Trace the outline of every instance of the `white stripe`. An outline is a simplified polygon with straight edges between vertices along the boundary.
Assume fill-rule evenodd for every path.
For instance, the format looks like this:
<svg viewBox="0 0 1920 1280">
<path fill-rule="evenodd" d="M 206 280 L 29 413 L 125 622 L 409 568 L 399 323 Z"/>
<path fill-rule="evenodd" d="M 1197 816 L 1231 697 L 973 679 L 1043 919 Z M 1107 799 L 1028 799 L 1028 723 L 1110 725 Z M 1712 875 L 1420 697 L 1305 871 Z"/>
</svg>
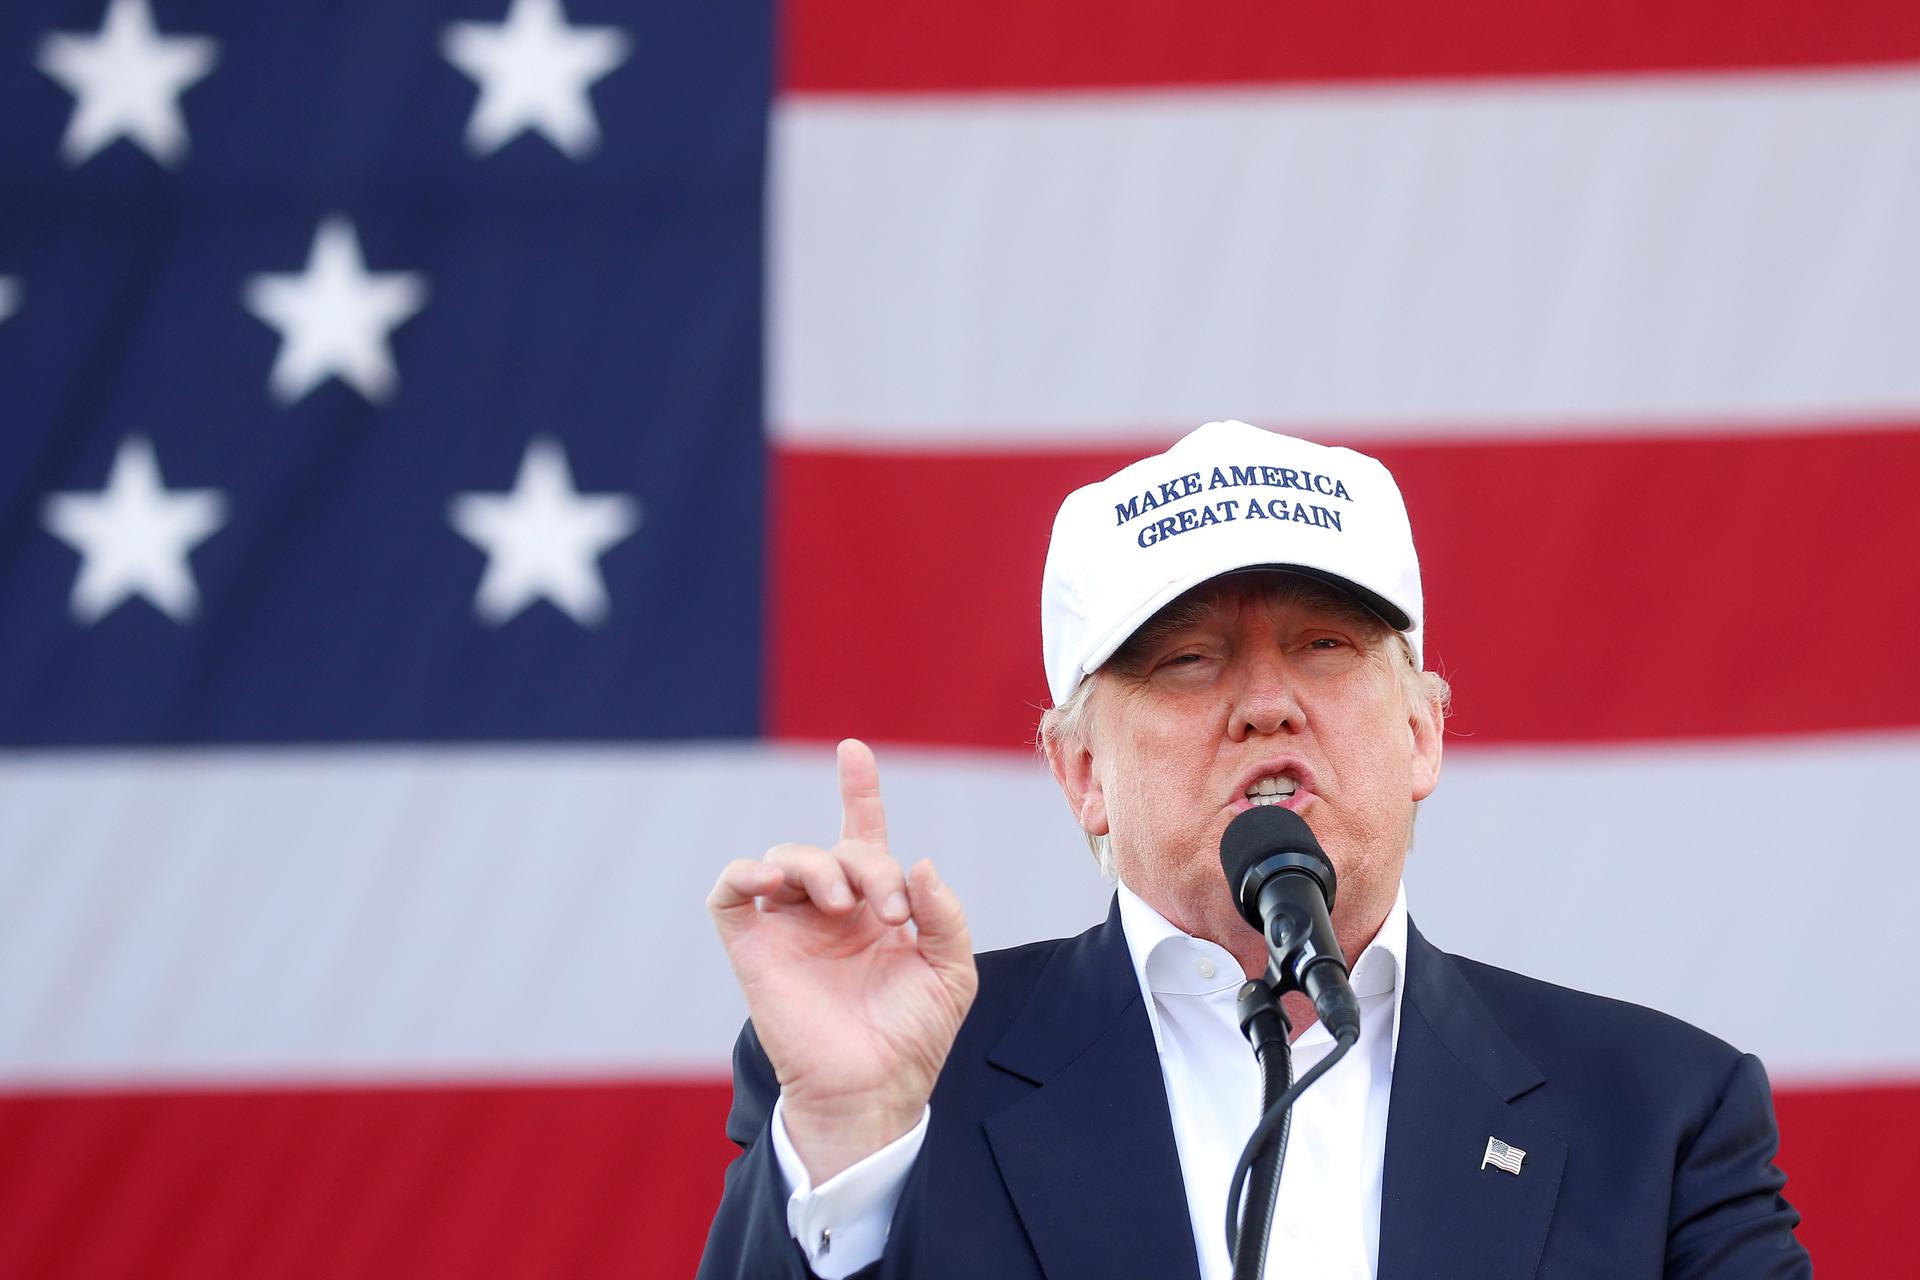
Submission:
<svg viewBox="0 0 1920 1280">
<path fill-rule="evenodd" d="M 789 839 L 831 842 L 839 820 L 831 754 L 820 751 L 716 747 L 699 749 L 404 750 L 32 755 L 0 761 L 0 1079 L 435 1077 L 722 1069 L 745 1012 L 702 904 L 725 862 Z M 1088 858 L 1027 856 L 1004 836 L 988 844 L 973 804 L 983 797 L 1017 797 L 1032 854 L 1073 841 L 1064 801 L 1036 816 L 1043 771 L 1030 761 L 887 754 L 883 773 L 900 848 L 942 852 L 942 874 L 985 899 L 1019 866 L 1019 891 L 1002 894 L 975 927 L 976 943 L 991 947 L 1080 927 L 1104 910 L 1105 888 Z"/>
<path fill-rule="evenodd" d="M 724 862 L 785 838 L 830 840 L 838 815 L 826 750 L 716 747 L 693 750 L 607 749 L 39 755 L 0 758 L 0 1080 L 15 1083 L 255 1079 L 545 1077 L 622 1072 L 723 1071 L 742 1007 L 701 903 Z M 1920 1075 L 1920 1025 L 1902 1016 L 1908 916 L 1920 887 L 1904 803 L 1920 770 L 1920 734 L 1778 744 L 1603 750 L 1453 751 L 1442 786 L 1423 814 L 1408 883 L 1415 919 L 1439 945 L 1575 986 L 1661 1006 L 1763 1055 L 1778 1079 Z M 1026 758 L 882 749 L 883 780 L 896 847 L 936 857 L 968 907 L 977 943 L 986 948 L 1079 930 L 1103 916 L 1107 893 L 1044 770 Z"/>
<path fill-rule="evenodd" d="M 922 99 L 792 98 L 776 111 L 771 343 L 775 430 L 789 442 L 986 445 L 1040 435 L 1046 443 L 1152 441 L 1223 415 L 1343 436 L 1740 429 L 1909 415 L 1920 406 L 1920 235 L 1920 70 L 1809 74 Z"/>
<path fill-rule="evenodd" d="M 1452 752 L 1445 779 L 1422 813 L 1407 874 L 1411 911 L 1431 940 L 1447 949 L 1566 985 L 1664 1009 L 1762 1057 L 1775 1079 L 1838 1080 L 1920 1075 L 1920 1025 L 1908 1015 L 1910 917 L 1920 898 L 1920 866 L 1906 804 L 1920 775 L 1920 732 L 1822 739 L 1598 748 L 1523 748 Z"/>
</svg>

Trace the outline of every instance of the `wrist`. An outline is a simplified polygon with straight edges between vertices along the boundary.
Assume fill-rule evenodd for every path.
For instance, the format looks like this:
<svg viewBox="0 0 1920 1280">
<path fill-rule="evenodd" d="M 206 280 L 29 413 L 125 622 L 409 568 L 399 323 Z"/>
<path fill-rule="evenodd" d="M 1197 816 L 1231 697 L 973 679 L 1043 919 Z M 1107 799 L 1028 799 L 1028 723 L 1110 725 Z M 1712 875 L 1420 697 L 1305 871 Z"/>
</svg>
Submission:
<svg viewBox="0 0 1920 1280">
<path fill-rule="evenodd" d="M 781 1108 L 787 1138 L 806 1169 L 812 1185 L 816 1187 L 910 1133 L 919 1123 L 928 1103 L 925 1096 L 818 1098 L 782 1093 Z"/>
</svg>

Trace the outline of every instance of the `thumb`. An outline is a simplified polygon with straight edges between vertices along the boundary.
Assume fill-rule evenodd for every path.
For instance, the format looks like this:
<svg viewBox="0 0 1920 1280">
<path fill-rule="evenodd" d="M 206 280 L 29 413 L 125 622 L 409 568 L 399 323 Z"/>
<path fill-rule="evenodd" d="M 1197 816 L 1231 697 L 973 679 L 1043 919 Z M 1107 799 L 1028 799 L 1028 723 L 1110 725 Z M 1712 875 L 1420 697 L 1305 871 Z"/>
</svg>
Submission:
<svg viewBox="0 0 1920 1280">
<path fill-rule="evenodd" d="M 972 945 L 963 909 L 951 889 L 939 877 L 931 860 L 923 860 L 914 867 L 908 879 L 909 898 L 917 934 L 917 948 L 929 965 L 944 974 L 964 972 L 970 986 L 973 979 Z"/>
</svg>

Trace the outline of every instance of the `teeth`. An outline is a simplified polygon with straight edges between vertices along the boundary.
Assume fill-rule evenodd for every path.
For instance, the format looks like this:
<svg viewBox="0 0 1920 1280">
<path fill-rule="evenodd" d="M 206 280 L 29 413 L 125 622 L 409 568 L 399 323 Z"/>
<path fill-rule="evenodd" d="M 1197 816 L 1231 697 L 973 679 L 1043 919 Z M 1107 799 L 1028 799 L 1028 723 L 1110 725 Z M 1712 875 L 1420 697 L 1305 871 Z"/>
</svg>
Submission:
<svg viewBox="0 0 1920 1280">
<path fill-rule="evenodd" d="M 1246 795 L 1255 806 L 1279 804 L 1296 793 L 1297 784 L 1294 780 L 1278 775 L 1269 775 L 1259 779 L 1247 789 Z"/>
</svg>

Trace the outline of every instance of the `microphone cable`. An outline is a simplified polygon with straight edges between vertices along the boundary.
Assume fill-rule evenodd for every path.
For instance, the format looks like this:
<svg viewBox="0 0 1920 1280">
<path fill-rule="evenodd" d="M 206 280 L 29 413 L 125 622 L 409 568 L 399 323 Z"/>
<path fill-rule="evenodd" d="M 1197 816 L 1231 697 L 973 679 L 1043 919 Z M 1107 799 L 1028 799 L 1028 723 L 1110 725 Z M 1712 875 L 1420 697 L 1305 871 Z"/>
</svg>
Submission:
<svg viewBox="0 0 1920 1280">
<path fill-rule="evenodd" d="M 1243 1149 L 1231 1177 L 1225 1227 L 1230 1261 L 1234 1263 L 1234 1280 L 1259 1280 L 1267 1243 L 1264 1232 L 1248 1259 L 1256 1265 L 1253 1270 L 1245 1270 L 1239 1265 L 1240 1209 L 1243 1185 L 1254 1162 L 1277 1134 L 1278 1142 L 1269 1197 L 1277 1197 L 1281 1163 L 1284 1158 L 1290 1108 L 1300 1095 L 1341 1060 L 1357 1040 L 1357 1035 L 1339 1038 L 1330 1054 L 1289 1087 L 1268 1106 Z M 1267 1077 L 1267 1055 L 1262 1055 L 1263 1094 Z M 1291 1054 L 1286 1050 L 1284 1072 L 1291 1076 Z M 1270 1228 L 1272 1203 L 1270 1199 L 1264 1216 Z"/>
</svg>

